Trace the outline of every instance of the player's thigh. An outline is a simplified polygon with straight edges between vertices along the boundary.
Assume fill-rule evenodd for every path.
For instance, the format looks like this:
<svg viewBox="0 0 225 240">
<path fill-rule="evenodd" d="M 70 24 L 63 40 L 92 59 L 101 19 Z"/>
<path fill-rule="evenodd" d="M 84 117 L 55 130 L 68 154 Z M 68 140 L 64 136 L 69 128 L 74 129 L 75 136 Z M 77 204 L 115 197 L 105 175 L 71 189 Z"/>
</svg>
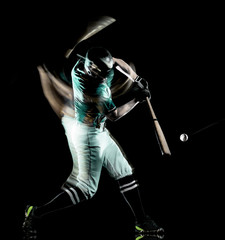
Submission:
<svg viewBox="0 0 225 240">
<path fill-rule="evenodd" d="M 109 135 L 108 144 L 104 152 L 104 161 L 103 166 L 107 169 L 109 173 L 114 179 L 118 179 L 132 174 L 132 168 L 125 155 L 122 149 L 114 139 L 110 136 Z"/>
</svg>

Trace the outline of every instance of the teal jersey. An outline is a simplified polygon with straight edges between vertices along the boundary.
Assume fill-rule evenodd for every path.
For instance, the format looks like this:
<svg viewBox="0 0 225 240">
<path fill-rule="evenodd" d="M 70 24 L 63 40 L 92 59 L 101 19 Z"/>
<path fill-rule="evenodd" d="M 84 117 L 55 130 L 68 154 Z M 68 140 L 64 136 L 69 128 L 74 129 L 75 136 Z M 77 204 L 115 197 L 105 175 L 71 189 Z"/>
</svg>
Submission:
<svg viewBox="0 0 225 240">
<path fill-rule="evenodd" d="M 106 115 L 110 112 L 116 109 L 116 107 L 112 100 L 110 88 L 114 73 L 113 68 L 111 71 L 105 82 L 103 82 L 93 79 L 83 71 L 83 62 L 79 59 L 73 68 L 71 73 L 72 77 L 72 81 L 74 98 L 75 117 L 78 121 L 90 126 L 97 127 L 106 120 Z"/>
</svg>

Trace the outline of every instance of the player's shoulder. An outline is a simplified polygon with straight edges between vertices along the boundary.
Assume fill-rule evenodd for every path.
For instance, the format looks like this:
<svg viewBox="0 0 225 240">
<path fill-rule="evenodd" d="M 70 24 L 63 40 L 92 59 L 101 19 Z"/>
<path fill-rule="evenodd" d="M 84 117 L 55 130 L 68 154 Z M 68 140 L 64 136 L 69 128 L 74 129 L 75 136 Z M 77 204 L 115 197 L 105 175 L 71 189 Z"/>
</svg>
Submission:
<svg viewBox="0 0 225 240">
<path fill-rule="evenodd" d="M 101 85 L 100 83 L 99 89 L 98 87 L 97 93 L 101 99 L 101 100 L 105 100 L 111 98 L 111 91 L 109 87 L 106 83 L 102 83 Z"/>
</svg>

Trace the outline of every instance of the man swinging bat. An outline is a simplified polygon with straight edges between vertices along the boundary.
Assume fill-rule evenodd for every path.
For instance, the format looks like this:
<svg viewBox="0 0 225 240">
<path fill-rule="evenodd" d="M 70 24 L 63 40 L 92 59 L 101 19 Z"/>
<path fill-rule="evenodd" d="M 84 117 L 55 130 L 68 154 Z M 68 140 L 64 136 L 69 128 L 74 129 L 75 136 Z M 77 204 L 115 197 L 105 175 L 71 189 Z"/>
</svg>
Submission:
<svg viewBox="0 0 225 240">
<path fill-rule="evenodd" d="M 164 230 L 158 226 L 145 212 L 142 203 L 138 188 L 139 184 L 135 178 L 133 170 L 127 160 L 118 144 L 112 137 L 107 129 L 105 124 L 107 119 L 114 121 L 118 120 L 134 108 L 138 104 L 147 100 L 149 105 L 150 94 L 147 81 L 138 76 L 127 63 L 120 59 L 113 58 L 107 49 L 99 47 L 89 49 L 84 57 L 77 55 L 79 59 L 73 60 L 73 67 L 71 73 L 71 77 L 61 75 L 54 74 L 44 65 L 38 67 L 41 82 L 44 94 L 55 113 L 60 118 L 66 134 L 73 161 L 73 166 L 71 174 L 63 185 L 60 192 L 52 200 L 41 206 L 27 206 L 23 226 L 24 239 L 37 239 L 37 233 L 35 223 L 47 214 L 62 209 L 74 206 L 93 197 L 97 190 L 102 167 L 106 168 L 109 174 L 118 184 L 120 192 L 133 213 L 135 220 L 135 226 L 136 240 L 142 239 L 151 240 L 164 237 Z M 113 23 L 115 19 L 108 17 L 100 17 L 97 21 L 91 22 L 84 33 L 78 40 L 73 48 L 68 51 L 65 56 L 68 60 L 77 45 L 99 31 Z M 169 150 L 162 132 L 159 124 L 156 129 L 162 143 L 164 154 L 170 154 Z M 156 117 L 153 115 L 154 123 Z"/>
<path fill-rule="evenodd" d="M 102 168 L 106 168 L 110 176 L 118 183 L 120 191 L 135 217 L 135 225 L 136 239 L 148 239 L 163 238 L 163 230 L 145 213 L 139 192 L 139 185 L 133 174 L 133 170 L 117 143 L 114 140 L 107 129 L 105 124 L 106 120 L 116 121 L 125 115 L 139 103 L 145 101 L 146 97 L 150 99 L 150 94 L 147 81 L 141 78 L 130 68 L 128 69 L 136 80 L 131 90 L 123 96 L 122 105 L 117 107 L 113 101 L 110 89 L 115 72 L 115 66 L 120 65 L 125 71 L 128 66 L 124 61 L 112 57 L 109 51 L 101 47 L 93 47 L 88 50 L 85 57 L 80 57 L 71 71 L 74 103 L 74 118 L 62 113 L 61 119 L 64 127 L 73 159 L 73 168 L 71 174 L 63 185 L 61 190 L 57 196 L 43 206 L 27 206 L 25 213 L 25 219 L 23 225 L 24 239 L 32 239 L 38 236 L 35 227 L 35 221 L 47 214 L 65 208 L 74 206 L 93 197 L 97 190 Z"/>
</svg>

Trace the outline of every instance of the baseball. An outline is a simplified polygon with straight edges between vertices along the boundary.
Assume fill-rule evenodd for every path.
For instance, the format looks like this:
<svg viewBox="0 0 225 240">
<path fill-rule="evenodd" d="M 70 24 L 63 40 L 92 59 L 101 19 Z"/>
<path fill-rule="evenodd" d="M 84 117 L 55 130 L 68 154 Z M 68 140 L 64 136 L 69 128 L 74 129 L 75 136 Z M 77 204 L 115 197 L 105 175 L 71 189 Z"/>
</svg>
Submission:
<svg viewBox="0 0 225 240">
<path fill-rule="evenodd" d="M 180 135 L 180 139 L 182 142 L 186 142 L 188 139 L 188 135 L 184 133 Z"/>
</svg>

